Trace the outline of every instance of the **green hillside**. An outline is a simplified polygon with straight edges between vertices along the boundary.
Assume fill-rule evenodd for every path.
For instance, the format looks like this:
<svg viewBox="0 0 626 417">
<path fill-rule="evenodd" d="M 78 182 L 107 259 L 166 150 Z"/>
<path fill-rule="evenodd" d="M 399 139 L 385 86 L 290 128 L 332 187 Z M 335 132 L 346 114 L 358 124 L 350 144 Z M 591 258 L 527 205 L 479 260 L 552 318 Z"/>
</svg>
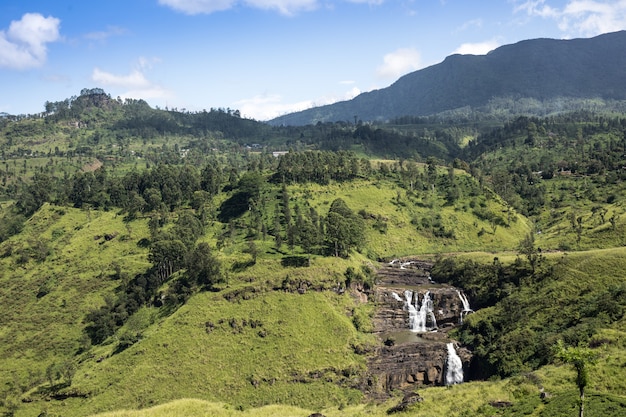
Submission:
<svg viewBox="0 0 626 417">
<path fill-rule="evenodd" d="M 432 279 L 453 285 L 469 296 L 474 310 L 451 335 L 474 354 L 465 383 L 450 387 L 414 386 L 423 400 L 407 406 L 405 415 L 462 416 L 564 415 L 576 411 L 577 395 L 574 367 L 559 360 L 554 348 L 561 339 L 569 348 L 590 349 L 598 359 L 588 367 L 587 415 L 619 416 L 626 406 L 624 391 L 626 284 L 624 240 L 624 118 L 619 115 L 580 113 L 543 119 L 517 118 L 495 128 L 490 120 L 470 128 L 451 121 L 436 132 L 413 120 L 392 126 L 319 125 L 305 129 L 275 128 L 242 119 L 232 111 L 185 114 L 151 109 L 141 102 L 111 100 L 105 93 L 89 90 L 70 103 L 50 103 L 47 116 L 2 120 L 0 135 L 2 185 L 0 189 L 0 299 L 5 311 L 0 320 L 0 412 L 15 416 L 308 415 L 319 411 L 327 416 L 387 415 L 402 403 L 402 392 L 388 392 L 384 398 L 369 395 L 368 361 L 383 343 L 374 333 L 376 270 L 397 258 L 433 261 Z M 420 152 L 401 159 L 385 159 L 401 141 Z M 276 157 L 270 151 L 282 149 L 290 152 Z"/>
</svg>

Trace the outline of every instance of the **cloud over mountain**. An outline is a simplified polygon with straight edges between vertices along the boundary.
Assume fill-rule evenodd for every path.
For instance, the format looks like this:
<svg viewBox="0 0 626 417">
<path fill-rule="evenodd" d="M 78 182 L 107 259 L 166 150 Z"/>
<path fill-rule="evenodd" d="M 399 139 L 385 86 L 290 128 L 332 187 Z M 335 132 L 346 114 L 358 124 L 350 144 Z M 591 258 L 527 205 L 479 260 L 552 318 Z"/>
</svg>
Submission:
<svg viewBox="0 0 626 417">
<path fill-rule="evenodd" d="M 378 76 L 382 78 L 396 78 L 402 75 L 420 68 L 421 62 L 421 58 L 419 53 L 416 49 L 410 48 L 400 48 L 384 56 L 382 65 L 378 67 L 377 72 Z"/>
</svg>

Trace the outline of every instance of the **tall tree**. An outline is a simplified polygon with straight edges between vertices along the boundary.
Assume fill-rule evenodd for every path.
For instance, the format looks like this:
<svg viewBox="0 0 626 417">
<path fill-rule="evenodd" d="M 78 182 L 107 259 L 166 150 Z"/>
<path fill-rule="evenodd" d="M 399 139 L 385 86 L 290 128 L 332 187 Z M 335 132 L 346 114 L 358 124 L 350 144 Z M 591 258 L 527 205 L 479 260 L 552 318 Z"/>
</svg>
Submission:
<svg viewBox="0 0 626 417">
<path fill-rule="evenodd" d="M 588 383 L 588 368 L 595 363 L 597 356 L 596 352 L 588 348 L 580 347 L 565 347 L 562 340 L 559 340 L 554 348 L 555 357 L 566 363 L 572 364 L 576 371 L 576 382 L 579 392 L 579 417 L 583 417 L 584 413 L 584 409 L 585 389 Z"/>
<path fill-rule="evenodd" d="M 347 257 L 351 249 L 359 247 L 363 242 L 365 236 L 364 231 L 365 224 L 362 219 L 351 210 L 342 199 L 336 199 L 331 203 L 326 221 L 326 239 L 329 249 L 337 256 Z"/>
</svg>

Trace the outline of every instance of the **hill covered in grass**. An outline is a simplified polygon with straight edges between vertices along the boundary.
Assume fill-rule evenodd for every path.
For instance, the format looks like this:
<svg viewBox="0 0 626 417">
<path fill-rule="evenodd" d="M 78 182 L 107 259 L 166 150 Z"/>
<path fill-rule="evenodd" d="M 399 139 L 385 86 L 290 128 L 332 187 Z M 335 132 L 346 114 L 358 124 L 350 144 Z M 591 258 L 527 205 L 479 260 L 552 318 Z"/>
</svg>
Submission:
<svg viewBox="0 0 626 417">
<path fill-rule="evenodd" d="M 553 118 L 517 118 L 497 128 L 475 127 L 472 139 L 461 139 L 470 129 L 443 126 L 452 143 L 465 143 L 455 159 L 415 156 L 398 159 L 367 158 L 365 142 L 382 140 L 385 128 L 365 126 L 315 126 L 341 149 L 333 152 L 306 142 L 307 129 L 289 152 L 275 157 L 269 151 L 276 137 L 252 147 L 254 137 L 208 126 L 205 134 L 182 129 L 184 116 L 145 108 L 141 103 L 112 101 L 98 94 L 84 107 L 50 108 L 46 117 L 2 121 L 3 176 L 0 230 L 0 300 L 6 312 L 0 319 L 0 401 L 6 415 L 263 415 L 384 415 L 402 403 L 402 393 L 368 396 L 377 384 L 368 373 L 368 362 L 385 344 L 374 332 L 376 271 L 393 259 L 422 259 L 434 264 L 431 277 L 440 285 L 452 284 L 468 296 L 475 312 L 449 334 L 474 353 L 463 384 L 450 388 L 414 385 L 422 400 L 407 406 L 407 411 L 430 415 L 559 415 L 576 409 L 576 386 L 571 366 L 560 363 L 551 350 L 558 340 L 595 351 L 599 359 L 590 369 L 587 410 L 592 415 L 620 415 L 624 408 L 623 385 L 624 284 L 623 117 L 583 113 Z M 125 112 L 136 106 L 146 113 L 134 121 L 166 116 L 179 119 L 163 131 L 121 128 Z M 393 138 L 426 137 L 433 133 L 420 123 L 396 125 Z M 434 137 L 428 149 L 445 149 Z M 237 115 L 215 111 L 236 124 Z"/>
</svg>

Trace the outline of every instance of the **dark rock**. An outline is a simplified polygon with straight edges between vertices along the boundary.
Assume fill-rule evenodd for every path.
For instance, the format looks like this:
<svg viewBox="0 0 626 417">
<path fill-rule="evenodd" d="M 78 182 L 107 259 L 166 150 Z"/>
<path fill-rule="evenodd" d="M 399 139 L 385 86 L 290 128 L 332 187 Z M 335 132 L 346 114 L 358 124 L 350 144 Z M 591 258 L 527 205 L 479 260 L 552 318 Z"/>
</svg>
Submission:
<svg viewBox="0 0 626 417">
<path fill-rule="evenodd" d="M 407 393 L 399 404 L 387 410 L 387 414 L 391 414 L 399 412 L 404 412 L 408 410 L 412 405 L 423 401 L 423 398 L 417 393 L 411 392 Z"/>
<path fill-rule="evenodd" d="M 545 392 L 543 388 L 542 387 L 540 393 L 540 397 L 543 401 L 543 399 L 548 399 L 552 397 L 552 394 Z"/>
<path fill-rule="evenodd" d="M 385 266 L 378 271 L 377 284 L 372 298 L 377 304 L 377 309 L 374 319 L 375 332 L 379 334 L 381 343 L 368 362 L 368 374 L 364 380 L 361 388 L 371 397 L 383 400 L 389 397 L 396 390 L 407 392 L 413 391 L 417 386 L 443 385 L 448 353 L 446 344 L 450 342 L 447 332 L 459 324 L 459 319 L 463 310 L 463 305 L 456 288 L 443 284 L 434 284 L 430 279 L 430 270 L 432 263 L 412 259 L 410 264 L 400 269 L 400 262 Z M 408 287 L 421 302 L 425 293 L 429 290 L 439 331 L 416 334 L 410 332 L 408 326 L 408 313 L 404 308 L 404 292 Z M 464 365 L 468 366 L 472 356 L 470 351 L 465 348 L 456 346 L 456 350 Z M 394 291 L 401 299 L 393 296 Z"/>
</svg>

